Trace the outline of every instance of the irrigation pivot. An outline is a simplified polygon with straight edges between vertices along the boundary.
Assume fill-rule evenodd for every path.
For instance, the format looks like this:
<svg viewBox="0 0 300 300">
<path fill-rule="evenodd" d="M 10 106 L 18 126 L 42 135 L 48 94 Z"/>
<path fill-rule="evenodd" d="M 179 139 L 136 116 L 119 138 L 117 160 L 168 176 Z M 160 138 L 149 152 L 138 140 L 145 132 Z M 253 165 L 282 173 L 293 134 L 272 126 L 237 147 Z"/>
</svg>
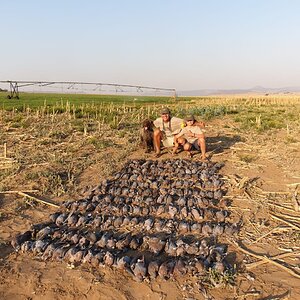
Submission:
<svg viewBox="0 0 300 300">
<path fill-rule="evenodd" d="M 28 91 L 27 87 L 35 88 L 39 88 L 39 93 L 48 92 L 52 88 L 51 92 L 55 92 L 67 94 L 69 93 L 92 94 L 100 94 L 108 91 L 102 88 L 113 88 L 115 93 L 125 93 L 129 94 L 136 93 L 140 94 L 141 93 L 146 92 L 150 95 L 156 95 L 160 93 L 170 93 L 176 100 L 176 89 L 172 88 L 166 88 L 134 85 L 111 83 L 89 82 L 82 82 L 60 81 L 21 81 L 8 80 L 4 81 L 0 81 L 0 83 L 5 84 L 9 84 L 9 93 L 7 96 L 8 100 L 14 98 L 19 99 L 19 91 L 20 87 L 23 91 Z M 46 91 L 45 87 L 48 87 L 48 90 Z M 31 92 L 37 92 L 32 90 L 31 90 Z M 112 91 L 111 89 L 107 94 Z"/>
</svg>

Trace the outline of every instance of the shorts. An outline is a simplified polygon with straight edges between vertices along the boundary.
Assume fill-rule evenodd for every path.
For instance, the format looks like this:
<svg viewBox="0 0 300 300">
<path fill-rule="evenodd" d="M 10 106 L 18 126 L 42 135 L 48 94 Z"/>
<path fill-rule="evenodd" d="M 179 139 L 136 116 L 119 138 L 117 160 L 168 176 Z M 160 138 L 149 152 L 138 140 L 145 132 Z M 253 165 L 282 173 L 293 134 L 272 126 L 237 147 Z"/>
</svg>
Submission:
<svg viewBox="0 0 300 300">
<path fill-rule="evenodd" d="M 192 149 L 198 150 L 199 152 L 200 148 L 200 147 L 198 143 L 198 140 L 197 140 L 193 143 L 192 144 Z"/>
<path fill-rule="evenodd" d="M 175 146 L 174 145 L 174 138 L 173 136 L 171 137 L 164 137 L 166 138 L 162 140 L 163 146 L 167 148 Z"/>
</svg>

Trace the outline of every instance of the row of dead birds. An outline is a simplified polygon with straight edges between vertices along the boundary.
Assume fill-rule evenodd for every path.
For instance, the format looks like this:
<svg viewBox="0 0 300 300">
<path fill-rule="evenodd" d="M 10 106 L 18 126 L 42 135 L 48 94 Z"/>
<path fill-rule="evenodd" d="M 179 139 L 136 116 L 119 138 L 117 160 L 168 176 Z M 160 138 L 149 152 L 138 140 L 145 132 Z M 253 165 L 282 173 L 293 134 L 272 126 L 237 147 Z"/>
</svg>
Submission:
<svg viewBox="0 0 300 300">
<path fill-rule="evenodd" d="M 155 205 L 150 204 L 146 206 L 134 205 L 130 205 L 122 203 L 115 205 L 110 203 L 108 204 L 104 201 L 96 206 L 94 205 L 86 205 L 86 211 L 83 209 L 81 204 L 76 203 L 76 207 L 78 204 L 78 211 L 73 204 L 70 204 L 72 214 L 76 213 L 80 214 L 89 213 L 96 216 L 104 214 L 108 215 L 121 216 L 133 216 L 137 217 L 144 216 L 160 217 L 176 219 L 183 220 L 193 220 L 197 222 L 201 222 L 204 220 L 214 220 L 217 222 L 224 222 L 229 215 L 229 211 L 211 207 L 209 208 L 198 208 L 194 206 L 178 206 L 173 204 L 163 205 L 165 204 Z"/>
<path fill-rule="evenodd" d="M 160 190 L 160 193 L 155 194 L 147 193 L 147 195 L 140 195 L 138 192 L 132 197 L 122 195 L 106 194 L 102 194 L 94 195 L 91 199 L 87 198 L 74 201 L 66 201 L 61 204 L 61 210 L 84 212 L 93 212 L 97 207 L 101 209 L 102 206 L 112 204 L 117 206 L 128 205 L 150 208 L 148 207 L 157 207 L 160 205 L 169 205 L 171 204 L 180 208 L 186 207 L 189 208 L 193 207 L 198 208 L 218 207 L 223 208 L 227 207 L 228 203 L 227 199 L 222 199 L 223 193 L 221 190 L 216 191 L 209 195 L 209 194 L 205 197 L 192 192 L 192 190 L 188 190 L 191 195 L 178 196 L 171 192 L 168 192 L 164 190 Z"/>
<path fill-rule="evenodd" d="M 50 215 L 51 226 L 75 228 L 92 228 L 95 230 L 111 230 L 124 228 L 124 230 L 146 232 L 160 232 L 184 234 L 190 233 L 194 234 L 207 236 L 212 235 L 216 236 L 224 234 L 233 235 L 239 231 L 240 224 L 236 223 L 210 221 L 198 222 L 176 219 L 178 218 L 166 219 L 162 218 L 145 216 L 126 216 L 122 215 L 118 216 L 114 216 L 110 214 L 102 214 L 95 217 L 90 214 L 87 215 L 59 213 L 60 212 Z"/>
<path fill-rule="evenodd" d="M 51 227 L 45 227 L 35 234 L 36 240 L 32 240 L 33 232 L 29 230 L 23 234 L 18 236 L 18 243 L 12 243 L 14 247 L 25 253 L 32 253 L 44 260 L 50 260 L 65 261 L 69 263 L 89 263 L 94 267 L 104 266 L 113 267 L 126 270 L 140 282 L 147 277 L 153 279 L 158 276 L 162 278 L 167 279 L 173 276 L 184 275 L 188 273 L 203 273 L 205 269 L 212 268 L 222 274 L 229 266 L 225 260 L 227 253 L 227 247 L 223 245 L 213 245 L 210 240 L 204 239 L 190 243 L 185 242 L 181 239 L 175 240 L 161 238 L 154 236 L 146 236 L 139 238 L 130 234 L 124 234 L 117 237 L 111 233 L 105 232 L 100 235 L 98 240 L 95 234 L 89 233 L 84 236 L 80 236 L 76 233 L 70 232 L 63 234 L 59 240 L 52 240 L 48 237 L 51 231 Z M 131 256 L 127 255 L 127 249 L 139 250 L 134 253 L 131 250 Z M 144 254 L 148 257 L 148 262 L 146 262 Z"/>
<path fill-rule="evenodd" d="M 160 161 L 146 160 L 132 160 L 127 162 L 121 170 L 115 174 L 114 179 L 120 179 L 124 174 L 128 174 L 132 173 L 137 174 L 143 174 L 149 176 L 153 175 L 156 176 L 163 176 L 167 178 L 183 178 L 189 175 L 197 175 L 201 176 L 203 181 L 208 179 L 205 177 L 210 177 L 215 174 L 223 167 L 224 163 L 217 163 L 207 162 L 193 161 L 179 159 L 175 160 L 164 160 Z"/>
<path fill-rule="evenodd" d="M 216 239 L 207 238 L 197 239 L 190 236 L 188 238 L 184 237 L 178 238 L 167 235 L 142 235 L 140 234 L 134 235 L 130 233 L 118 233 L 110 231 L 97 231 L 99 232 L 88 231 L 79 233 L 78 231 L 74 230 L 59 231 L 49 226 L 47 226 L 37 231 L 28 231 L 16 237 L 12 243 L 13 247 L 17 250 L 21 249 L 24 252 L 31 251 L 37 254 L 45 251 L 47 247 L 51 244 L 55 246 L 64 245 L 64 248 L 69 247 L 75 247 L 79 250 L 86 250 L 91 249 L 98 251 L 102 249 L 111 250 L 118 250 L 124 252 L 131 250 L 147 251 L 152 253 L 156 256 L 163 254 L 174 257 L 193 256 L 201 257 L 206 259 L 214 247 L 212 241 Z M 223 254 L 226 252 L 224 247 Z"/>
<path fill-rule="evenodd" d="M 154 191 L 162 188 L 167 189 L 171 191 L 180 190 L 176 192 L 182 192 L 181 190 L 189 189 L 193 188 L 202 191 L 206 192 L 218 190 L 223 186 L 224 182 L 220 174 L 214 174 L 209 177 L 206 172 L 202 173 L 205 175 L 193 178 L 187 178 L 187 176 L 179 178 L 173 177 L 169 178 L 165 176 L 154 176 L 147 174 L 136 174 L 128 173 L 124 171 L 120 177 L 121 178 L 115 178 L 112 180 L 104 180 L 97 188 L 96 192 L 106 193 L 120 195 L 130 196 L 133 191 L 145 190 L 149 189 Z"/>
</svg>

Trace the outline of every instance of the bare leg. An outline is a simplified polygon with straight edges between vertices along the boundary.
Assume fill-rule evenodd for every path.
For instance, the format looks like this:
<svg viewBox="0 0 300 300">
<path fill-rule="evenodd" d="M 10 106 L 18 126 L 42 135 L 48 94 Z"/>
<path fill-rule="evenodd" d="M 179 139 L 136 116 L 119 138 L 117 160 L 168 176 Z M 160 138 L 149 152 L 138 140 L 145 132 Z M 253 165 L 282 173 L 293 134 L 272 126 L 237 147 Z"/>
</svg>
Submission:
<svg viewBox="0 0 300 300">
<path fill-rule="evenodd" d="M 174 139 L 174 143 L 175 145 L 173 149 L 173 154 L 176 154 L 179 147 L 179 146 L 183 146 L 186 142 L 186 139 L 182 137 L 178 137 L 180 138 Z"/>
<path fill-rule="evenodd" d="M 205 137 L 203 133 L 198 139 L 198 145 L 200 146 L 201 152 L 201 158 L 205 160 L 206 158 L 206 146 Z"/>
<path fill-rule="evenodd" d="M 161 133 L 160 129 L 156 129 L 154 130 L 153 139 L 154 149 L 157 155 L 161 154 L 160 153 L 161 143 L 162 135 L 162 131 Z"/>
<path fill-rule="evenodd" d="M 186 142 L 183 146 L 183 148 L 186 152 L 187 151 L 189 157 L 193 157 L 192 156 L 191 150 L 192 146 L 190 143 Z"/>
</svg>

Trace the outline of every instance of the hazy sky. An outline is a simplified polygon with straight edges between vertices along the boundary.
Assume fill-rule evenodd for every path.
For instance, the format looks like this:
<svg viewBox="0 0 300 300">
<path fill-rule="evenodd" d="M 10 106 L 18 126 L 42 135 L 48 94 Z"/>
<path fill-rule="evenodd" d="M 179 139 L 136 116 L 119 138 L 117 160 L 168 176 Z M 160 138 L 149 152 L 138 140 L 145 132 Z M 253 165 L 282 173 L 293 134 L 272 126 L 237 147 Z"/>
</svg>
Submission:
<svg viewBox="0 0 300 300">
<path fill-rule="evenodd" d="M 270 87 L 300 86 L 300 0 L 113 0 L 99 1 L 54 0 L 48 1 L 34 0 L 0 0 L 1 49 L 0 80 L 34 80 L 85 81 L 156 86 L 183 90 L 213 88 L 248 88 L 258 85 Z"/>
</svg>

